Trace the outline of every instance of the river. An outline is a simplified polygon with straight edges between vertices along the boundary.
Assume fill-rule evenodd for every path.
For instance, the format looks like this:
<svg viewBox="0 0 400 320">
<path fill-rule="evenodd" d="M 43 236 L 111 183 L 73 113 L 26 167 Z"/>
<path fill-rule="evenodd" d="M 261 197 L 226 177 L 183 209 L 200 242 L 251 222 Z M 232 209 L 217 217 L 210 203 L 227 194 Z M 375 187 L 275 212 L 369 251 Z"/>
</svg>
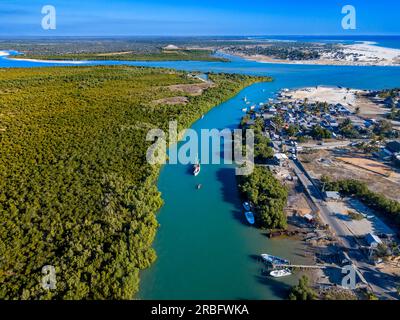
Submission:
<svg viewBox="0 0 400 320">
<path fill-rule="evenodd" d="M 307 262 L 307 258 L 303 254 L 303 244 L 292 240 L 270 240 L 260 231 L 245 224 L 241 212 L 241 205 L 236 185 L 234 167 L 227 165 L 203 165 L 201 174 L 197 177 L 192 176 L 187 166 L 179 165 L 165 165 L 161 172 L 158 185 L 165 203 L 158 216 L 160 225 L 154 245 L 158 258 L 153 266 L 142 273 L 139 298 L 144 299 L 280 299 L 285 298 L 287 288 L 296 282 L 296 276 L 277 281 L 260 275 L 262 266 L 257 260 L 258 255 L 266 252 L 288 258 L 297 263 Z M 256 84 L 243 90 L 239 95 L 214 108 L 191 127 L 197 131 L 209 128 L 236 128 L 243 114 L 241 110 L 244 106 L 243 97 L 246 96 L 253 104 L 266 101 L 282 88 L 295 88 L 307 86 L 330 85 L 364 89 L 378 89 L 400 87 L 400 67 L 363 67 L 313 66 L 265 64 L 234 58 L 232 62 L 139 62 L 105 61 L 86 63 L 81 65 L 95 65 L 124 64 L 140 66 L 164 67 L 191 71 L 244 73 L 254 75 L 274 76 L 274 82 Z M 36 62 L 18 61 L 0 58 L 0 67 L 47 67 L 61 64 L 48 64 Z M 199 183 L 204 186 L 199 191 L 194 187 Z"/>
</svg>

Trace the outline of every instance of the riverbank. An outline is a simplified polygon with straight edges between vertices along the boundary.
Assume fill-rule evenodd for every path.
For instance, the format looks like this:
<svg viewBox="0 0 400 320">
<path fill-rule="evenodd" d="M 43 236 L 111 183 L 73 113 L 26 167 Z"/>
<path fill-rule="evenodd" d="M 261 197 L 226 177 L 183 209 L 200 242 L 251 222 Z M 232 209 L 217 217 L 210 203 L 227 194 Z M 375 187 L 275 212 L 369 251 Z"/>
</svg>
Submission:
<svg viewBox="0 0 400 320">
<path fill-rule="evenodd" d="M 35 63 L 56 64 L 75 65 L 80 65 L 89 63 L 89 61 L 83 61 L 85 60 L 80 61 L 66 60 L 48 60 L 42 59 L 26 58 L 22 58 L 15 56 L 6 58 L 11 60 L 14 59 L 20 61 L 30 62 Z M 9 56 L 9 54 L 4 55 L 7 56 Z"/>
<path fill-rule="evenodd" d="M 375 45 L 375 42 L 366 42 L 348 45 L 338 44 L 333 50 L 321 52 L 320 57 L 321 58 L 309 60 L 290 60 L 278 59 L 264 55 L 248 55 L 243 53 L 227 52 L 228 54 L 235 55 L 250 61 L 254 61 L 262 63 L 281 64 L 315 65 L 349 66 L 400 66 L 400 49 L 380 47 Z"/>
<path fill-rule="evenodd" d="M 150 144 L 145 138 L 150 129 L 159 128 L 167 132 L 169 119 L 178 121 L 180 129 L 187 128 L 209 110 L 237 94 L 245 87 L 256 82 L 270 80 L 269 78 L 238 75 L 209 74 L 214 85 L 197 96 L 187 95 L 188 103 L 184 105 L 151 105 L 150 101 L 171 96 L 170 85 L 204 84 L 184 72 L 155 68 L 141 68 L 125 66 L 99 66 L 95 67 L 68 67 L 3 69 L 1 73 L 2 113 L 0 131 L 3 149 L 8 151 L 0 154 L 0 162 L 4 168 L 0 173 L 0 241 L 5 244 L 0 250 L 6 272 L 14 276 L 1 275 L 2 297 L 8 299 L 37 299 L 132 299 L 139 289 L 139 271 L 149 267 L 157 258 L 152 245 L 158 226 L 156 214 L 162 205 L 161 195 L 156 185 L 160 167 L 148 164 L 145 155 Z M 45 292 L 29 279 L 40 276 L 41 260 L 61 271 L 57 277 L 58 291 Z M 29 218 L 38 222 L 26 228 L 25 212 L 30 212 Z M 51 245 L 42 247 L 43 239 Z"/>
</svg>

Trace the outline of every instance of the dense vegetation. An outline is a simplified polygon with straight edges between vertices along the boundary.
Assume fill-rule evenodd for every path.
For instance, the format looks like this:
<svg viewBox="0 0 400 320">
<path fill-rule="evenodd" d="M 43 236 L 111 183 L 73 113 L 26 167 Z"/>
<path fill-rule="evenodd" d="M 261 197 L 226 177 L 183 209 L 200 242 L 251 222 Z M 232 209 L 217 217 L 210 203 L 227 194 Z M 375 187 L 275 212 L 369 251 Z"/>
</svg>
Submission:
<svg viewBox="0 0 400 320">
<path fill-rule="evenodd" d="M 339 131 L 341 135 L 346 138 L 353 139 L 360 138 L 360 134 L 358 131 L 354 126 L 350 118 L 346 118 L 339 126 Z"/>
<path fill-rule="evenodd" d="M 304 276 L 302 276 L 299 280 L 299 281 L 298 285 L 293 286 L 290 292 L 289 296 L 289 300 L 299 300 L 303 301 L 312 300 L 316 300 L 318 297 L 317 293 L 310 287 L 308 277 Z"/>
<path fill-rule="evenodd" d="M 261 228 L 282 229 L 287 228 L 287 221 L 285 213 L 283 211 L 287 203 L 288 195 L 288 191 L 272 174 L 268 169 L 264 167 L 256 166 L 253 173 L 248 176 L 242 176 L 238 177 L 239 181 L 239 188 L 242 193 L 244 198 L 249 200 L 254 205 L 257 223 Z"/>
<path fill-rule="evenodd" d="M 327 129 L 322 127 L 323 126 L 315 125 L 310 132 L 310 135 L 315 139 L 320 140 L 325 139 L 329 139 L 332 137 L 332 133 Z"/>
<path fill-rule="evenodd" d="M 255 162 L 265 164 L 267 160 L 271 159 L 274 154 L 273 149 L 269 145 L 271 144 L 271 140 L 265 135 L 265 123 L 262 118 L 257 118 L 254 122 L 254 124 L 248 124 L 251 119 L 249 115 L 247 115 L 241 119 L 241 128 L 249 129 L 254 131 L 254 150 Z M 245 144 L 245 141 L 242 142 Z"/>
<path fill-rule="evenodd" d="M 90 53 L 82 54 L 83 53 L 76 54 L 72 54 L 32 55 L 33 54 L 13 56 L 17 59 L 22 58 L 52 60 L 107 60 L 130 61 L 221 61 L 225 62 L 229 60 L 219 57 L 213 56 L 213 51 L 209 50 L 189 50 L 184 49 L 180 50 L 162 50 L 155 52 L 144 53 L 128 52 Z"/>
<path fill-rule="evenodd" d="M 0 43 L 2 50 L 14 50 L 34 56 L 38 55 L 43 56 L 74 54 L 90 54 L 124 52 L 131 52 L 140 55 L 147 55 L 160 53 L 161 50 L 169 45 L 174 45 L 180 48 L 205 48 L 214 50 L 229 45 L 238 45 L 243 44 L 243 40 L 253 43 L 259 43 L 256 39 L 250 40 L 246 37 L 185 37 L 179 36 L 175 37 L 171 36 L 150 36 L 146 37 L 140 36 L 135 37 L 114 37 L 110 38 L 104 37 L 83 37 L 85 38 L 68 37 L 42 38 L 44 37 L 16 39 L 6 38 L 0 39 Z"/>
<path fill-rule="evenodd" d="M 190 97 L 187 105 L 153 105 L 150 101 L 175 95 L 165 86 L 197 82 L 184 73 L 165 69 L 137 68 L 122 66 L 74 67 L 1 70 L 0 80 L 0 299 L 131 299 L 139 289 L 139 270 L 148 267 L 157 257 L 151 246 L 157 229 L 155 214 L 163 203 L 155 183 L 160 168 L 147 164 L 145 154 L 150 142 L 146 143 L 145 137 L 149 129 L 157 127 L 166 130 L 170 120 L 177 120 L 181 128 L 185 128 L 211 108 L 253 82 L 268 80 L 240 75 L 209 75 L 215 85 L 200 96 Z M 41 268 L 46 265 L 53 265 L 56 270 L 57 290 L 46 291 L 41 286 Z"/>
<path fill-rule="evenodd" d="M 254 55 L 262 55 L 271 57 L 275 59 L 284 60 L 315 60 L 321 58 L 323 52 L 329 52 L 333 50 L 337 51 L 339 48 L 333 44 L 306 43 L 302 42 L 278 42 L 271 42 L 267 44 L 257 45 L 250 43 L 245 46 L 241 45 L 237 45 L 226 48 L 225 51 L 233 54 Z"/>
<path fill-rule="evenodd" d="M 396 108 L 392 108 L 390 112 L 390 113 L 387 114 L 387 118 L 391 120 L 400 121 L 400 109 Z"/>
<path fill-rule="evenodd" d="M 386 120 L 379 120 L 373 127 L 373 133 L 378 136 L 384 138 L 398 138 L 399 136 L 399 132 L 393 129 L 393 127 L 392 123 Z"/>
<path fill-rule="evenodd" d="M 390 89 L 382 90 L 378 92 L 378 97 L 382 99 L 390 98 L 390 97 L 394 98 L 398 96 L 399 96 L 400 90 L 400 88 L 393 88 L 395 89 Z M 374 92 L 373 94 L 375 94 Z"/>
<path fill-rule="evenodd" d="M 400 226 L 400 203 L 394 200 L 388 198 L 381 194 L 370 191 L 367 184 L 363 182 L 356 180 L 344 180 L 332 181 L 327 177 L 322 177 L 322 182 L 325 186 L 325 190 L 338 191 L 347 196 L 353 196 L 357 198 L 370 208 L 375 210 Z"/>
</svg>

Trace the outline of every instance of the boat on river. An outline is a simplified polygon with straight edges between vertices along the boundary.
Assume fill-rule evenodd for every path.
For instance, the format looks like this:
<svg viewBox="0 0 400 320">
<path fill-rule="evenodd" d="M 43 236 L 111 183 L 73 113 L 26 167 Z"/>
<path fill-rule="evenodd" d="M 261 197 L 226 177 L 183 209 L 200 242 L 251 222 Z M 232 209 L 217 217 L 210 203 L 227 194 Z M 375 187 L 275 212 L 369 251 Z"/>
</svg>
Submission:
<svg viewBox="0 0 400 320">
<path fill-rule="evenodd" d="M 250 225 L 254 225 L 255 223 L 255 218 L 253 213 L 251 212 L 246 212 L 245 215 L 246 219 Z"/>
<path fill-rule="evenodd" d="M 193 170 L 193 174 L 194 176 L 198 176 L 200 174 L 201 168 L 200 163 L 196 163 L 195 165 L 194 163 Z"/>
<path fill-rule="evenodd" d="M 290 263 L 290 261 L 286 259 L 275 256 L 268 254 L 262 254 L 261 256 L 264 262 L 274 265 L 289 265 Z"/>
<path fill-rule="evenodd" d="M 270 274 L 272 277 L 279 278 L 288 276 L 292 275 L 292 272 L 288 269 L 283 269 L 279 270 L 274 270 L 270 272 Z"/>
<path fill-rule="evenodd" d="M 251 206 L 249 202 L 245 202 L 244 201 L 243 206 L 246 211 L 250 211 L 251 210 Z"/>
<path fill-rule="evenodd" d="M 196 161 L 194 165 L 193 166 L 193 174 L 194 176 L 198 176 L 200 174 L 201 168 L 200 161 L 199 163 L 198 157 L 196 157 Z"/>
</svg>

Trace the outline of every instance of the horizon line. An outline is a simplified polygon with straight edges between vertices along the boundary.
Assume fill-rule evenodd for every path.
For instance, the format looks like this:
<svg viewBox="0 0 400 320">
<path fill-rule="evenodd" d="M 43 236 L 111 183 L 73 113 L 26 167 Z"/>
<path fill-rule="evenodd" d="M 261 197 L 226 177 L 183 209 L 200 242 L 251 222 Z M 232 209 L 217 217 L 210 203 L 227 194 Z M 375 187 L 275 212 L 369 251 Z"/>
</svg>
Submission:
<svg viewBox="0 0 400 320">
<path fill-rule="evenodd" d="M 34 37 L 41 38 L 59 38 L 66 37 L 89 38 L 98 38 L 121 37 L 158 37 L 162 38 L 175 37 L 232 37 L 326 37 L 348 37 L 367 36 L 398 37 L 400 34 L 346 34 L 348 35 L 340 34 L 276 34 L 240 35 L 229 34 L 223 35 L 214 34 L 206 35 L 155 35 L 157 34 L 151 35 L 152 34 L 146 35 L 120 35 L 116 34 L 112 35 L 1 35 L 0 33 L 0 38 L 30 38 Z"/>
</svg>

